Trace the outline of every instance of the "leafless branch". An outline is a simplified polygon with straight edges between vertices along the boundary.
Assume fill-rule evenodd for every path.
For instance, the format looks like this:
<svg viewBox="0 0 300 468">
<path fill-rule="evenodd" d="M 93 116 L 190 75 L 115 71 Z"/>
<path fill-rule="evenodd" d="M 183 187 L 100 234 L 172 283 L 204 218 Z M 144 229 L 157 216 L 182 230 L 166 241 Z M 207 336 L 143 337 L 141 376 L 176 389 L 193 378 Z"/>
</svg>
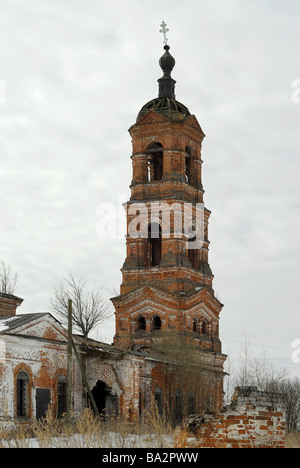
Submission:
<svg viewBox="0 0 300 468">
<path fill-rule="evenodd" d="M 84 338 L 87 338 L 89 333 L 98 325 L 106 322 L 110 320 L 113 314 L 111 306 L 105 299 L 103 293 L 103 288 L 95 285 L 89 288 L 86 279 L 81 278 L 77 281 L 71 272 L 67 277 L 63 279 L 60 283 L 54 286 L 50 302 L 51 309 L 61 317 L 66 323 L 68 315 L 68 300 L 71 299 L 73 311 L 72 317 L 74 326 L 83 334 Z"/>
<path fill-rule="evenodd" d="M 13 273 L 11 268 L 10 266 L 5 264 L 3 260 L 0 263 L 0 292 L 4 294 L 14 294 L 16 289 L 18 276 L 17 273 Z"/>
</svg>

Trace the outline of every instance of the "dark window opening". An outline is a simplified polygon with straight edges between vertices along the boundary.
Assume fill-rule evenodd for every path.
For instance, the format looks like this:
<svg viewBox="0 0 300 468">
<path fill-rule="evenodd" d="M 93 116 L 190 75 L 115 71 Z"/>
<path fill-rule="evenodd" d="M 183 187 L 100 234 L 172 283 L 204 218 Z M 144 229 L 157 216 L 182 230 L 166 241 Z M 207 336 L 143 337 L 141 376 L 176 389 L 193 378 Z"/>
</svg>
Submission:
<svg viewBox="0 0 300 468">
<path fill-rule="evenodd" d="M 36 418 L 37 420 L 45 418 L 50 405 L 50 389 L 41 388 L 37 388 L 36 391 Z"/>
<path fill-rule="evenodd" d="M 206 402 L 206 413 L 211 414 L 213 413 L 213 399 L 211 395 L 207 395 Z"/>
<path fill-rule="evenodd" d="M 190 147 L 186 147 L 185 149 L 186 153 L 185 162 L 185 173 L 186 181 L 189 185 L 191 182 L 191 164 L 192 152 Z"/>
<path fill-rule="evenodd" d="M 163 149 L 161 144 L 159 143 L 154 143 L 149 146 L 147 150 L 148 158 L 148 179 L 149 183 L 150 181 L 161 180 L 163 176 Z"/>
<path fill-rule="evenodd" d="M 142 414 L 142 394 L 143 393 L 139 392 L 139 416 L 143 415 Z"/>
<path fill-rule="evenodd" d="M 146 323 L 145 318 L 141 316 L 141 317 L 138 318 L 137 323 L 137 331 L 145 331 L 146 329 Z"/>
<path fill-rule="evenodd" d="M 24 372 L 23 371 L 18 374 L 17 381 L 17 417 L 27 417 L 28 415 L 28 384 L 29 380 L 28 375 Z"/>
<path fill-rule="evenodd" d="M 161 258 L 161 252 L 162 234 L 160 225 L 157 223 L 150 224 L 148 230 L 147 254 L 148 263 L 147 261 L 148 266 L 156 266 L 160 264 Z"/>
<path fill-rule="evenodd" d="M 200 334 L 200 324 L 199 319 L 195 318 L 193 322 L 193 332 Z"/>
<path fill-rule="evenodd" d="M 193 220 L 193 224 L 190 225 L 187 232 L 188 238 L 188 248 L 187 246 L 188 253 L 188 257 L 191 263 L 192 268 L 197 269 L 199 268 L 199 248 L 194 247 L 198 247 L 197 234 L 197 227 L 196 222 L 197 221 Z"/>
<path fill-rule="evenodd" d="M 67 386 L 66 377 L 62 376 L 63 377 L 59 377 L 58 381 L 57 390 L 57 417 L 60 418 L 66 413 L 67 409 L 67 404 L 66 406 L 67 400 Z"/>
<path fill-rule="evenodd" d="M 208 334 L 208 327 L 206 322 L 204 321 L 202 324 L 202 334 Z"/>
<path fill-rule="evenodd" d="M 182 397 L 179 390 L 176 390 L 175 392 L 174 411 L 174 420 L 175 424 L 181 423 L 183 419 L 183 402 Z"/>
<path fill-rule="evenodd" d="M 155 402 L 157 406 L 159 414 L 162 415 L 163 413 L 163 396 L 161 388 L 157 387 L 154 392 Z"/>
<path fill-rule="evenodd" d="M 195 414 L 196 412 L 196 400 L 194 395 L 191 395 L 190 394 L 188 403 L 189 407 L 189 415 Z"/>
<path fill-rule="evenodd" d="M 199 254 L 197 249 L 189 248 L 188 251 L 188 257 L 191 264 L 192 268 L 197 269 L 198 265 L 199 261 L 198 263 Z M 196 241 L 189 241 L 191 244 Z"/>
<path fill-rule="evenodd" d="M 194 216 L 193 218 L 193 223 L 190 225 L 189 226 L 187 230 L 188 241 L 190 242 L 194 242 L 197 238 L 197 229 L 196 220 Z M 190 250 L 194 250 L 196 249 L 192 249 Z"/>
<path fill-rule="evenodd" d="M 152 330 L 161 330 L 162 324 L 161 325 L 161 320 L 159 316 L 155 316 L 152 321 Z"/>
</svg>

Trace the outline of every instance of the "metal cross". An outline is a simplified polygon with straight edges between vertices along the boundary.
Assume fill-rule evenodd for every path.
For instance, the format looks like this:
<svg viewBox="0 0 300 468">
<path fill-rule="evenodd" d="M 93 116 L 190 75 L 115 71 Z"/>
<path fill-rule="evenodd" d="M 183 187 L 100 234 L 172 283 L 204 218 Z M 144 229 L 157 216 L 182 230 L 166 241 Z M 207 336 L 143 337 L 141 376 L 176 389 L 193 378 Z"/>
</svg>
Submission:
<svg viewBox="0 0 300 468">
<path fill-rule="evenodd" d="M 158 32 L 163 33 L 164 37 L 164 41 L 163 41 L 165 45 L 167 44 L 168 40 L 166 36 L 166 34 L 169 30 L 170 29 L 166 28 L 167 24 L 163 21 L 161 25 L 161 27 L 162 29 Z"/>
</svg>

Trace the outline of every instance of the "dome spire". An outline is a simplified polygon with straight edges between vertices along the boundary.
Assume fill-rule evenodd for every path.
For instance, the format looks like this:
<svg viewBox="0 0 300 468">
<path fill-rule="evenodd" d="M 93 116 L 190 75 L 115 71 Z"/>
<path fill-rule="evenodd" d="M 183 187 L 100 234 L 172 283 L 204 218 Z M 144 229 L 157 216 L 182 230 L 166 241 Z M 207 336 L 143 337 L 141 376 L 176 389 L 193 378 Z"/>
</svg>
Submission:
<svg viewBox="0 0 300 468">
<path fill-rule="evenodd" d="M 164 48 L 165 52 L 163 56 L 159 59 L 159 64 L 164 74 L 163 77 L 158 80 L 159 86 L 159 93 L 158 97 L 161 98 L 165 97 L 175 99 L 175 87 L 176 81 L 171 78 L 171 73 L 175 65 L 175 60 L 169 52 L 170 47 L 171 46 L 167 45 L 168 40 L 166 34 L 170 29 L 166 28 L 167 24 L 163 21 L 161 25 L 162 30 L 161 28 L 160 32 L 164 34 Z"/>
</svg>

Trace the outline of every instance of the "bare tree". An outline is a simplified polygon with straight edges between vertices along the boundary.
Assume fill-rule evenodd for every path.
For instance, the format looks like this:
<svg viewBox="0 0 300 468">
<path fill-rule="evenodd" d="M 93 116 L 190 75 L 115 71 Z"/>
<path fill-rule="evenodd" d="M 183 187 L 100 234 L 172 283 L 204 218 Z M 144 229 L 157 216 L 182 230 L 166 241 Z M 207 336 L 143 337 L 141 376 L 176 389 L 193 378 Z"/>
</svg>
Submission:
<svg viewBox="0 0 300 468">
<path fill-rule="evenodd" d="M 227 372 L 231 374 L 230 393 L 233 387 L 240 386 L 257 386 L 260 391 L 279 393 L 284 397 L 286 410 L 286 425 L 288 433 L 300 430 L 300 380 L 296 377 L 292 378 L 288 377 L 288 371 L 284 368 L 274 368 L 267 356 L 264 349 L 259 355 L 254 355 L 251 345 L 245 339 L 244 347 L 240 356 L 239 366 L 236 373 L 229 366 Z"/>
<path fill-rule="evenodd" d="M 250 363 L 253 359 L 252 355 L 252 351 L 246 337 L 244 339 L 244 346 L 239 357 L 239 366 L 237 371 L 236 380 L 235 386 L 249 386 L 254 385 L 253 381 L 252 380 L 252 376 L 250 370 Z"/>
<path fill-rule="evenodd" d="M 13 273 L 12 270 L 10 266 L 5 264 L 3 260 L 0 263 L 0 293 L 7 294 L 14 294 L 16 289 L 17 281 L 18 278 L 17 273 Z"/>
<path fill-rule="evenodd" d="M 68 300 L 72 299 L 72 306 L 73 310 L 72 315 L 73 324 L 83 335 L 86 340 L 90 332 L 97 326 L 110 320 L 113 314 L 111 306 L 104 298 L 102 287 L 98 287 L 94 284 L 92 288 L 88 288 L 87 280 L 83 278 L 76 280 L 71 272 L 67 277 L 66 277 L 58 284 L 54 286 L 50 300 L 50 306 L 53 311 L 59 315 L 64 322 L 67 322 L 68 314 Z"/>
<path fill-rule="evenodd" d="M 279 383 L 285 379 L 287 372 L 284 368 L 275 369 L 266 354 L 264 349 L 260 355 L 254 355 L 250 344 L 249 344 L 245 338 L 244 347 L 240 356 L 240 364 L 236 375 L 234 379 L 234 386 L 257 386 L 260 391 L 266 391 L 275 392 L 278 387 Z"/>
<path fill-rule="evenodd" d="M 224 378 L 224 402 L 227 406 L 231 401 L 232 396 L 234 393 L 235 387 L 236 385 L 234 373 L 234 369 L 233 360 L 230 354 L 229 352 L 225 363 L 225 368 L 224 370 L 226 374 Z"/>
<path fill-rule="evenodd" d="M 299 378 L 295 377 L 291 379 L 285 379 L 278 384 L 276 391 L 280 392 L 284 396 L 286 408 L 286 424 L 288 433 L 300 430 L 300 382 Z"/>
<path fill-rule="evenodd" d="M 266 354 L 265 350 L 263 350 L 260 356 L 254 358 L 250 364 L 250 374 L 253 382 L 259 389 L 263 391 L 274 392 L 278 391 L 278 387 L 282 381 L 286 378 L 287 372 L 286 368 L 275 368 L 269 360 Z"/>
</svg>

